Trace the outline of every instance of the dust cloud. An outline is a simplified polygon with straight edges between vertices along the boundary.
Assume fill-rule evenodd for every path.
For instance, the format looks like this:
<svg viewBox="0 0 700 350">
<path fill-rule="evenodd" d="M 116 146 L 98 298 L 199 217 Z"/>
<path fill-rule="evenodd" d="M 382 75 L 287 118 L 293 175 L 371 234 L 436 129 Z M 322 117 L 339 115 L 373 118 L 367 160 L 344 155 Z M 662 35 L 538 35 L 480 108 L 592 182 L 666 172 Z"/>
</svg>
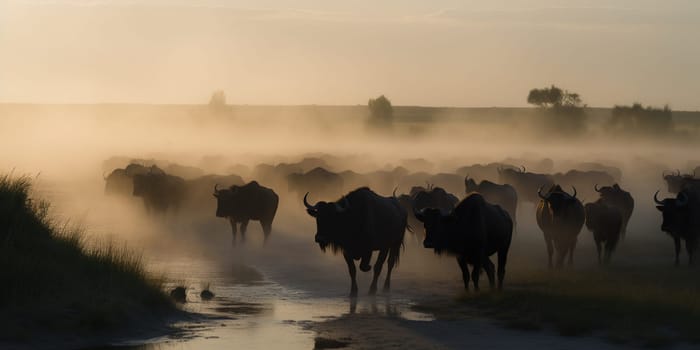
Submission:
<svg viewBox="0 0 700 350">
<path fill-rule="evenodd" d="M 284 176 L 260 178 L 258 164 L 300 164 L 302 172 L 312 169 L 299 162 L 306 158 L 333 172 L 353 171 L 364 174 L 404 167 L 406 173 L 456 174 L 458 168 L 471 164 L 500 162 L 526 167 L 529 171 L 552 173 L 578 169 L 586 163 L 596 163 L 621 170 L 620 186 L 631 192 L 636 202 L 626 241 L 622 243 L 613 261 L 619 264 L 645 264 L 651 261 L 671 262 L 673 241 L 660 231 L 660 215 L 653 206 L 652 196 L 657 189 L 665 190 L 661 172 L 678 169 L 687 174 L 696 166 L 690 148 L 660 140 L 620 140 L 603 136 L 567 137 L 537 127 L 527 115 L 519 117 L 517 109 L 508 118 L 498 118 L 473 112 L 471 118 L 459 118 L 444 111 L 432 112 L 429 118 L 407 118 L 385 129 L 374 129 L 366 123 L 366 106 L 227 106 L 222 110 L 194 105 L 21 105 L 0 105 L 0 168 L 13 174 L 35 176 L 35 195 L 53 202 L 53 213 L 61 219 L 84 225 L 92 235 L 112 237 L 144 251 L 146 257 L 195 254 L 230 262 L 231 256 L 247 257 L 263 264 L 281 264 L 306 261 L 305 265 L 334 270 L 342 289 L 346 286 L 345 266 L 338 257 L 322 253 L 314 243 L 315 221 L 305 213 L 298 194 L 289 192 Z M 199 174 L 238 174 L 246 182 L 254 180 L 277 191 L 281 200 L 269 245 L 262 247 L 262 230 L 257 222 L 250 222 L 246 244 L 232 247 L 229 222 L 214 216 L 215 199 L 207 193 L 184 205 L 179 211 L 160 216 L 147 216 L 140 199 L 128 196 L 105 196 L 105 175 L 130 163 L 155 164 L 164 169 L 176 165 Z M 406 233 L 405 249 L 397 276 L 407 284 L 411 278 L 443 279 L 445 274 L 460 280 L 453 259 L 437 256 L 422 247 L 422 228 L 417 226 L 415 234 Z M 545 246 L 535 222 L 533 204 L 525 203 L 520 206 L 516 236 L 511 255 L 511 266 L 546 266 Z M 576 254 L 577 265 L 593 265 L 596 260 L 592 236 L 584 227 Z M 396 186 L 399 193 L 407 193 L 411 187 L 425 184 L 399 180 L 375 191 L 388 197 Z M 443 185 L 460 198 L 465 195 L 460 183 Z M 304 271 L 296 271 L 297 275 L 285 276 L 290 280 L 303 278 Z M 311 194 L 313 200 L 336 200 L 317 194 Z"/>
</svg>

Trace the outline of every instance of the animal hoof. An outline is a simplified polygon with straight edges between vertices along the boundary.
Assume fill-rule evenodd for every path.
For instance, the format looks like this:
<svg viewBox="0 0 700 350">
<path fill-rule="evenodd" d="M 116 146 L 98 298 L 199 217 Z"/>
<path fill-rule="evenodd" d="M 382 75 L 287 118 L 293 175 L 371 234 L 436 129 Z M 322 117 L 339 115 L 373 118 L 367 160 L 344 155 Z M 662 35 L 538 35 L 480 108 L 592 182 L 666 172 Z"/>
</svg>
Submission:
<svg viewBox="0 0 700 350">
<path fill-rule="evenodd" d="M 360 264 L 360 270 L 364 272 L 367 272 L 371 270 L 372 266 L 368 264 L 366 265 Z"/>
</svg>

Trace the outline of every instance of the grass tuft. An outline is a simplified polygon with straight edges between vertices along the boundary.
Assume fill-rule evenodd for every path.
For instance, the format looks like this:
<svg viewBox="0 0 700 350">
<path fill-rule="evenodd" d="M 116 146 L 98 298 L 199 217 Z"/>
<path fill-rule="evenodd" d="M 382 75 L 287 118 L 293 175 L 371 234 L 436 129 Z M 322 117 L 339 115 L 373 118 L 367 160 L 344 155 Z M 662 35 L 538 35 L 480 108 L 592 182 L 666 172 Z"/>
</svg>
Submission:
<svg viewBox="0 0 700 350">
<path fill-rule="evenodd" d="M 129 325 L 161 313 L 167 313 L 173 309 L 173 304 L 163 290 L 163 280 L 147 275 L 141 256 L 123 245 L 110 241 L 97 243 L 89 241 L 84 229 L 66 224 L 61 225 L 54 221 L 49 214 L 50 205 L 43 201 L 35 201 L 30 198 L 31 180 L 27 177 L 12 178 L 8 175 L 0 176 L 0 267 L 0 281 L 4 281 L 0 293 L 0 339 L 20 340 L 37 330 L 58 331 L 101 331 Z"/>
</svg>

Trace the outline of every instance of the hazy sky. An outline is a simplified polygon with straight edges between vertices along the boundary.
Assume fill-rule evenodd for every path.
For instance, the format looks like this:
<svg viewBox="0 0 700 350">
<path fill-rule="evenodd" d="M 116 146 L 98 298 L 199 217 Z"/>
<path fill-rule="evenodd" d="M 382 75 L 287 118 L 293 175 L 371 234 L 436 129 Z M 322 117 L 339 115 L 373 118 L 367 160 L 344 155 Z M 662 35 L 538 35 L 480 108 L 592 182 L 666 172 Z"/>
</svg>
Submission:
<svg viewBox="0 0 700 350">
<path fill-rule="evenodd" d="M 586 0 L 523 0 L 501 1 L 436 0 L 426 1 L 404 0 L 385 1 L 187 0 L 0 0 L 0 102 L 78 102 L 205 103 L 214 89 L 223 88 L 232 104 L 364 104 L 369 97 L 384 93 L 398 105 L 471 106 L 523 106 L 529 88 L 554 84 L 578 92 L 591 107 L 636 102 L 658 105 L 669 104 L 675 109 L 700 110 L 700 1 Z"/>
</svg>

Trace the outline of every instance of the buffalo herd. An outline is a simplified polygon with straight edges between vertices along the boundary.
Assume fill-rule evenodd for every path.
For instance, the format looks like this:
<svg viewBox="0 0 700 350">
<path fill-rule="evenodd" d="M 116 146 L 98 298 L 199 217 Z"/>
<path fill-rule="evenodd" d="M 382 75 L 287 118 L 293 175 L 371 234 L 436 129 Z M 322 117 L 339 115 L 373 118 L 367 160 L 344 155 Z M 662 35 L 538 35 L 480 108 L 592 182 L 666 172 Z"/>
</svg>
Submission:
<svg viewBox="0 0 700 350">
<path fill-rule="evenodd" d="M 376 294 L 378 278 L 385 262 L 388 268 L 383 290 L 389 290 L 392 270 L 398 263 L 407 230 L 416 239 L 423 238 L 422 245 L 438 254 L 454 255 L 461 270 L 465 289 L 471 284 L 478 291 L 480 271 L 484 269 L 492 288 L 502 288 L 508 254 L 516 226 L 517 211 L 529 203 L 534 206 L 537 225 L 543 234 L 550 268 L 572 265 L 579 234 L 584 226 L 591 232 L 597 249 L 599 265 L 609 264 L 616 247 L 624 240 L 630 218 L 635 206 L 633 197 L 618 184 L 622 176 L 620 169 L 587 162 L 580 169 L 553 174 L 551 161 L 536 163 L 535 169 L 547 168 L 548 172 L 531 172 L 525 167 L 502 163 L 479 164 L 461 167 L 453 173 L 428 173 L 429 163 L 412 160 L 404 164 L 421 165 L 421 171 L 413 173 L 401 166 L 365 172 L 352 171 L 332 172 L 327 162 L 319 158 L 308 158 L 298 163 L 262 164 L 255 167 L 245 176 L 257 179 L 247 183 L 238 175 L 208 175 L 187 167 L 171 167 L 172 171 L 186 172 L 189 176 L 173 174 L 153 165 L 130 164 L 105 176 L 105 194 L 140 197 L 148 214 L 161 216 L 188 208 L 196 208 L 229 220 L 235 245 L 238 230 L 243 241 L 249 221 L 259 221 L 267 242 L 281 200 L 275 190 L 285 189 L 304 205 L 306 212 L 316 220 L 315 242 L 325 251 L 328 247 L 344 256 L 351 279 L 351 295 L 357 295 L 356 260 L 361 271 L 374 273 L 369 293 Z M 697 246 L 700 232 L 700 178 L 678 171 L 661 174 L 674 197 L 659 199 L 658 192 L 652 197 L 662 215 L 661 229 L 673 238 L 675 245 L 675 264 L 679 264 L 681 245 L 684 240 L 690 264 Z M 370 261 L 375 250 L 379 253 L 373 267 Z M 397 188 L 410 189 L 407 193 L 396 195 Z M 494 255 L 497 259 L 497 266 L 489 258 Z M 323 198 L 340 198 L 334 201 L 324 201 Z M 212 188 L 215 201 L 208 197 Z M 309 202 L 310 198 L 317 198 L 315 205 Z M 456 193 L 465 193 L 461 201 Z M 379 193 L 393 193 L 386 197 Z"/>
</svg>

